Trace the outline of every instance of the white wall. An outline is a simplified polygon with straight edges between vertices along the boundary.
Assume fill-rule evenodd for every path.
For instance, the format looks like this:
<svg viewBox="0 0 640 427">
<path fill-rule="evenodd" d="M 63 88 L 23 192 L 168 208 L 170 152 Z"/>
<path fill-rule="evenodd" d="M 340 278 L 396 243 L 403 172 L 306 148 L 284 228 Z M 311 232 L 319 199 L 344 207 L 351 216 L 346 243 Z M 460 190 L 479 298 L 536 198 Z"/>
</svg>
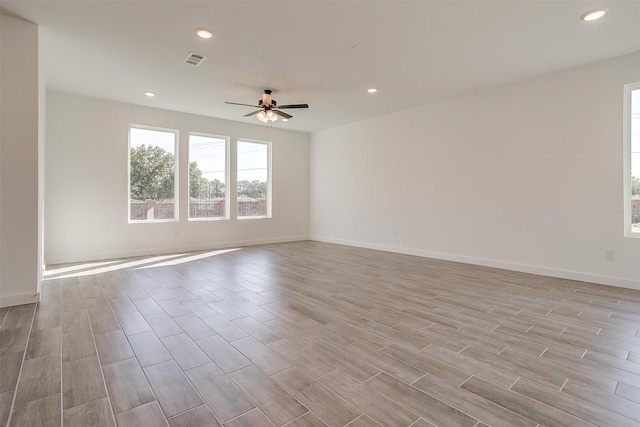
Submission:
<svg viewBox="0 0 640 427">
<path fill-rule="evenodd" d="M 86 97 L 53 91 L 47 91 L 47 130 L 45 224 L 45 255 L 47 264 L 128 256 L 225 247 L 237 245 L 306 239 L 308 235 L 309 201 L 308 192 L 309 134 L 253 125 Z M 179 163 L 185 165 L 188 154 L 188 132 L 198 132 L 230 136 L 233 148 L 236 138 L 272 141 L 273 219 L 187 221 L 187 172 L 184 166 L 179 173 L 180 222 L 133 224 L 127 222 L 128 132 L 130 123 L 179 129 Z M 235 157 L 231 156 L 231 164 L 235 165 Z"/>
<path fill-rule="evenodd" d="M 40 169 L 38 148 L 41 141 L 39 119 L 43 119 L 38 110 L 40 99 L 38 49 L 38 29 L 36 25 L 17 19 L 0 15 L 0 61 L 1 65 L 0 78 L 0 215 L 0 306 L 16 305 L 36 301 L 40 285 L 39 266 L 41 262 L 38 248 L 42 241 L 39 232 L 39 173 Z"/>
<path fill-rule="evenodd" d="M 640 52 L 618 58 L 565 71 L 312 134 L 310 159 L 311 239 L 400 252 L 636 288 L 640 288 L 640 239 L 623 238 L 623 211 L 622 96 L 624 84 L 640 80 Z M 616 261 L 604 261 L 604 249 L 614 249 Z M 384 87 L 376 100 L 384 102 Z"/>
</svg>

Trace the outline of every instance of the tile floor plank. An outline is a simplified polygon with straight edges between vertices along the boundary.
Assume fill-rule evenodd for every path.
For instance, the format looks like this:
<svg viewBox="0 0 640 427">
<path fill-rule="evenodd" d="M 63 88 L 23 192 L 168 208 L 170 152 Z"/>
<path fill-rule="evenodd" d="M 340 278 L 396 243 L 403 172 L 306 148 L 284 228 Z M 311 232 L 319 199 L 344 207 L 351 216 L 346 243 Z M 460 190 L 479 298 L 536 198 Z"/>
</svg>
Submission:
<svg viewBox="0 0 640 427">
<path fill-rule="evenodd" d="M 622 398 L 616 394 L 611 394 L 611 392 L 606 392 L 575 381 L 569 380 L 561 392 L 577 398 L 594 405 L 616 412 L 629 418 L 638 420 L 640 416 L 640 405 Z"/>
<path fill-rule="evenodd" d="M 216 335 L 216 332 L 203 322 L 200 318 L 193 314 L 187 314 L 189 315 L 174 317 L 173 319 L 187 334 L 191 339 L 196 340 L 207 337 L 211 336 Z"/>
<path fill-rule="evenodd" d="M 155 400 L 155 397 L 143 372 L 135 357 L 103 366 L 105 380 L 109 393 L 113 409 L 116 414 Z"/>
<path fill-rule="evenodd" d="M 117 318 L 120 323 L 123 330 L 127 336 L 149 331 L 152 331 L 149 325 L 141 314 L 137 311 L 129 313 L 116 313 Z"/>
<path fill-rule="evenodd" d="M 222 337 L 229 342 L 241 339 L 249 336 L 249 334 L 245 331 L 232 322 L 221 315 L 217 315 L 209 317 L 203 319 L 203 321 Z"/>
<path fill-rule="evenodd" d="M 11 391 L 0 393 L 0 426 L 6 426 L 8 422 L 9 416 L 13 402 L 14 392 L 12 389 Z M 8 311 L 8 307 L 4 312 L 5 316 Z M 0 311 L 0 318 L 2 318 L 2 311 Z"/>
<path fill-rule="evenodd" d="M 442 379 L 457 387 L 472 375 L 443 362 L 423 354 L 402 347 L 397 344 L 393 344 L 380 350 L 380 352 L 437 377 Z"/>
<path fill-rule="evenodd" d="M 639 421 L 630 419 L 621 415 L 587 403 L 571 396 L 525 378 L 521 378 L 511 387 L 511 391 L 516 392 L 557 409 L 597 425 L 605 425 L 610 424 L 618 426 L 637 426 Z M 636 418 L 640 418 L 639 414 Z"/>
<path fill-rule="evenodd" d="M 92 356 L 96 354 L 96 346 L 94 342 L 94 337 L 90 329 L 83 329 L 72 332 L 66 333 L 62 335 L 62 345 L 63 361 L 70 361 Z"/>
<path fill-rule="evenodd" d="M 246 394 L 250 397 L 257 407 L 278 427 L 283 425 L 293 420 L 309 410 L 301 404 L 287 393 L 268 376 L 255 366 L 250 366 L 231 373 L 228 375 L 242 390 Z"/>
<path fill-rule="evenodd" d="M 291 422 L 286 427 L 327 427 L 328 424 L 324 422 L 319 418 L 312 412 L 307 412 L 307 413 Z"/>
<path fill-rule="evenodd" d="M 61 425 L 61 393 L 51 395 L 40 399 L 31 401 L 22 405 L 19 405 L 14 408 L 11 420 L 11 425 L 15 427 L 32 427 L 37 426 L 52 427 Z"/>
<path fill-rule="evenodd" d="M 211 412 L 205 405 L 203 405 L 173 417 L 168 420 L 171 427 L 221 427 L 220 424 Z"/>
<path fill-rule="evenodd" d="M 211 409 L 218 418 L 223 422 L 242 414 L 254 408 L 254 406 L 234 384 L 215 364 L 210 364 L 191 369 L 185 372 L 187 376 Z"/>
<path fill-rule="evenodd" d="M 272 375 L 293 366 L 285 359 L 273 351 L 268 347 L 252 337 L 248 337 L 240 340 L 234 341 L 231 344 L 245 356 L 268 374 Z"/>
<path fill-rule="evenodd" d="M 321 385 L 312 378 L 296 368 L 293 368 L 274 375 L 273 378 L 284 390 L 317 415 L 327 424 L 332 427 L 342 427 L 360 416 L 362 412 L 351 405 L 326 388 Z"/>
<path fill-rule="evenodd" d="M 171 336 L 161 339 L 162 343 L 171 354 L 182 370 L 187 370 L 197 366 L 203 365 L 212 362 L 209 358 L 192 339 L 183 333 L 181 334 Z"/>
<path fill-rule="evenodd" d="M 474 376 L 491 381 L 507 388 L 511 386 L 519 377 L 511 372 L 507 372 L 478 360 L 444 348 L 436 345 L 432 345 L 424 349 L 420 352 L 444 363 L 450 364 L 461 370 L 472 370 Z"/>
<path fill-rule="evenodd" d="M 99 361 L 97 355 L 88 357 L 67 362 L 63 362 L 63 374 L 62 378 L 63 386 L 63 408 L 68 409 L 107 396 L 106 389 L 102 375 Z"/>
<path fill-rule="evenodd" d="M 61 327 L 57 327 L 44 330 L 37 330 L 32 332 L 29 338 L 25 356 L 26 359 L 60 353 L 61 349 Z"/>
<path fill-rule="evenodd" d="M 527 418 L 540 424 L 549 426 L 553 425 L 588 426 L 593 425 L 573 416 L 532 399 L 508 390 L 481 379 L 474 376 L 462 385 L 462 388 L 496 404 L 504 407 Z"/>
<path fill-rule="evenodd" d="M 453 386 L 442 380 L 434 376 L 428 374 L 423 377 L 412 384 L 413 386 L 448 405 L 453 407 L 468 415 L 495 427 L 534 427 L 538 424 L 481 397 L 456 386 Z"/>
<path fill-rule="evenodd" d="M 357 408 L 362 411 L 381 424 L 387 426 L 409 426 L 419 418 L 419 416 L 406 409 L 394 401 L 370 388 L 369 388 L 339 371 L 335 371 L 319 379 L 320 384 L 321 383 Z"/>
<path fill-rule="evenodd" d="M 118 427 L 138 427 L 142 426 L 149 427 L 167 427 L 168 425 L 160 407 L 156 401 L 148 403 L 116 415 Z"/>
<path fill-rule="evenodd" d="M 251 365 L 251 362 L 235 348 L 224 340 L 221 336 L 217 335 L 216 336 L 208 337 L 195 342 L 223 372 L 228 373 Z"/>
<path fill-rule="evenodd" d="M 271 343 L 267 346 L 286 359 L 291 363 L 312 377 L 315 378 L 325 375 L 336 369 L 336 367 L 327 362 L 323 356 L 314 351 L 310 348 L 303 348 L 291 343 L 286 339 L 282 339 Z"/>
<path fill-rule="evenodd" d="M 171 360 L 172 357 L 160 340 L 153 332 L 146 332 L 129 337 L 129 342 L 141 366 L 144 367 Z"/>
<path fill-rule="evenodd" d="M 249 334 L 262 343 L 267 344 L 283 338 L 271 329 L 252 317 L 248 316 L 233 321 L 236 325 L 248 332 Z"/>
<path fill-rule="evenodd" d="M 204 403 L 178 366 L 174 361 L 168 361 L 145 368 L 143 369 L 151 386 L 166 416 L 169 417 L 196 407 Z"/>
<path fill-rule="evenodd" d="M 615 391 L 615 395 L 634 402 L 640 404 L 640 388 L 634 387 L 623 383 L 619 383 Z"/>
<path fill-rule="evenodd" d="M 122 330 L 117 330 L 111 332 L 95 335 L 95 339 L 96 345 L 102 366 L 122 360 L 134 357 L 134 354 L 130 347 L 129 343 Z"/>
<path fill-rule="evenodd" d="M 62 331 L 63 333 L 72 332 L 77 330 L 86 329 L 90 327 L 90 322 L 86 310 L 78 310 L 80 311 L 62 313 L 61 323 Z"/>
<path fill-rule="evenodd" d="M 259 409 L 254 409 L 239 416 L 225 423 L 224 422 L 224 427 L 274 427 L 274 425 Z"/>
<path fill-rule="evenodd" d="M 401 381 L 384 372 L 365 382 L 366 386 L 390 398 L 421 417 L 438 425 L 443 425 L 448 424 L 460 426 L 474 426 L 477 421 L 464 413 Z"/>
<path fill-rule="evenodd" d="M 425 372 L 398 360 L 388 356 L 369 347 L 360 343 L 356 343 L 345 347 L 345 351 L 378 368 L 393 375 L 407 383 L 411 383 L 425 374 Z"/>
<path fill-rule="evenodd" d="M 168 314 L 164 313 L 155 314 L 146 316 L 145 318 L 152 329 L 159 338 L 164 338 L 168 336 L 179 334 L 184 332 L 174 320 Z"/>
<path fill-rule="evenodd" d="M 61 369 L 60 354 L 49 355 L 25 360 L 23 364 L 15 398 L 15 405 L 17 406 L 55 394 L 60 393 L 61 373 Z"/>
<path fill-rule="evenodd" d="M 86 427 L 90 426 L 111 427 L 115 427 L 116 425 L 109 400 L 107 397 L 68 409 L 64 410 L 63 417 L 63 423 L 65 427 Z"/>
</svg>

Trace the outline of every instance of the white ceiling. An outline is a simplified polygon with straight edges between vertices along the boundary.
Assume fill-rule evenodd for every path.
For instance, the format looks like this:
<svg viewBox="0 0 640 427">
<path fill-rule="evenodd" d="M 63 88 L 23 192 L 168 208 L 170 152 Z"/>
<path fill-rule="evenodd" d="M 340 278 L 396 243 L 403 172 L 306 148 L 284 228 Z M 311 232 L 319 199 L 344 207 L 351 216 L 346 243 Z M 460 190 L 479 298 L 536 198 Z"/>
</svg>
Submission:
<svg viewBox="0 0 640 427">
<path fill-rule="evenodd" d="M 258 124 L 257 119 L 241 117 L 252 108 L 226 105 L 224 101 L 254 104 L 264 88 L 273 89 L 278 104 L 309 103 L 310 110 L 289 110 L 295 117 L 287 123 L 277 121 L 275 127 L 311 132 L 463 94 L 640 50 L 640 1 L 375 1 L 8 1 L 0 1 L 3 11 L 40 25 L 45 76 L 47 88 L 96 97 Z M 579 17 L 584 11 L 605 5 L 610 11 L 602 20 L 586 24 Z M 181 62 L 192 51 L 209 57 L 199 68 Z M 216 33 L 208 42 L 195 37 L 195 27 L 209 27 Z M 153 100 L 142 96 L 145 89 L 158 92 Z M 368 87 L 380 88 L 376 95 L 366 93 Z"/>
</svg>

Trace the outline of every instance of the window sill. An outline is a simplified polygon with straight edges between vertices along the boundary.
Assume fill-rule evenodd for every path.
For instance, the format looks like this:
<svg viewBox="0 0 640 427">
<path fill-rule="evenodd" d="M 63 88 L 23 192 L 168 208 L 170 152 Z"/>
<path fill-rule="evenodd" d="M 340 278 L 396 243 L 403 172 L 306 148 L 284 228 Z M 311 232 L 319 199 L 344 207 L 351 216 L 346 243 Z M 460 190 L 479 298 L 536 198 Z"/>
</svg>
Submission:
<svg viewBox="0 0 640 427">
<path fill-rule="evenodd" d="M 128 223 L 131 224 L 143 224 L 162 223 L 170 223 L 179 222 L 179 220 L 177 219 L 157 219 L 153 220 L 129 220 Z"/>
<path fill-rule="evenodd" d="M 229 220 L 229 218 L 227 217 L 209 217 L 205 218 L 190 218 L 189 217 L 188 222 L 199 222 L 218 221 L 222 221 Z"/>
</svg>

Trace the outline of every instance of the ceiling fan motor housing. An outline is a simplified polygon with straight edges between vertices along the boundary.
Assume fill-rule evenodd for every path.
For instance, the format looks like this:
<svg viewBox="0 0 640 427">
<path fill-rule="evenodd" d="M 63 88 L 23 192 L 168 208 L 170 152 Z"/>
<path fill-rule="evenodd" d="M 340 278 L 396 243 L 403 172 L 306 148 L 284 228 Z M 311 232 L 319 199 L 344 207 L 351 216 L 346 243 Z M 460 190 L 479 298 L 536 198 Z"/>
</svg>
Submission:
<svg viewBox="0 0 640 427">
<path fill-rule="evenodd" d="M 270 106 L 275 106 L 275 102 L 271 99 L 271 96 L 272 90 L 266 90 L 265 89 L 263 94 L 262 94 L 260 106 L 267 106 L 267 108 L 272 107 Z"/>
</svg>

